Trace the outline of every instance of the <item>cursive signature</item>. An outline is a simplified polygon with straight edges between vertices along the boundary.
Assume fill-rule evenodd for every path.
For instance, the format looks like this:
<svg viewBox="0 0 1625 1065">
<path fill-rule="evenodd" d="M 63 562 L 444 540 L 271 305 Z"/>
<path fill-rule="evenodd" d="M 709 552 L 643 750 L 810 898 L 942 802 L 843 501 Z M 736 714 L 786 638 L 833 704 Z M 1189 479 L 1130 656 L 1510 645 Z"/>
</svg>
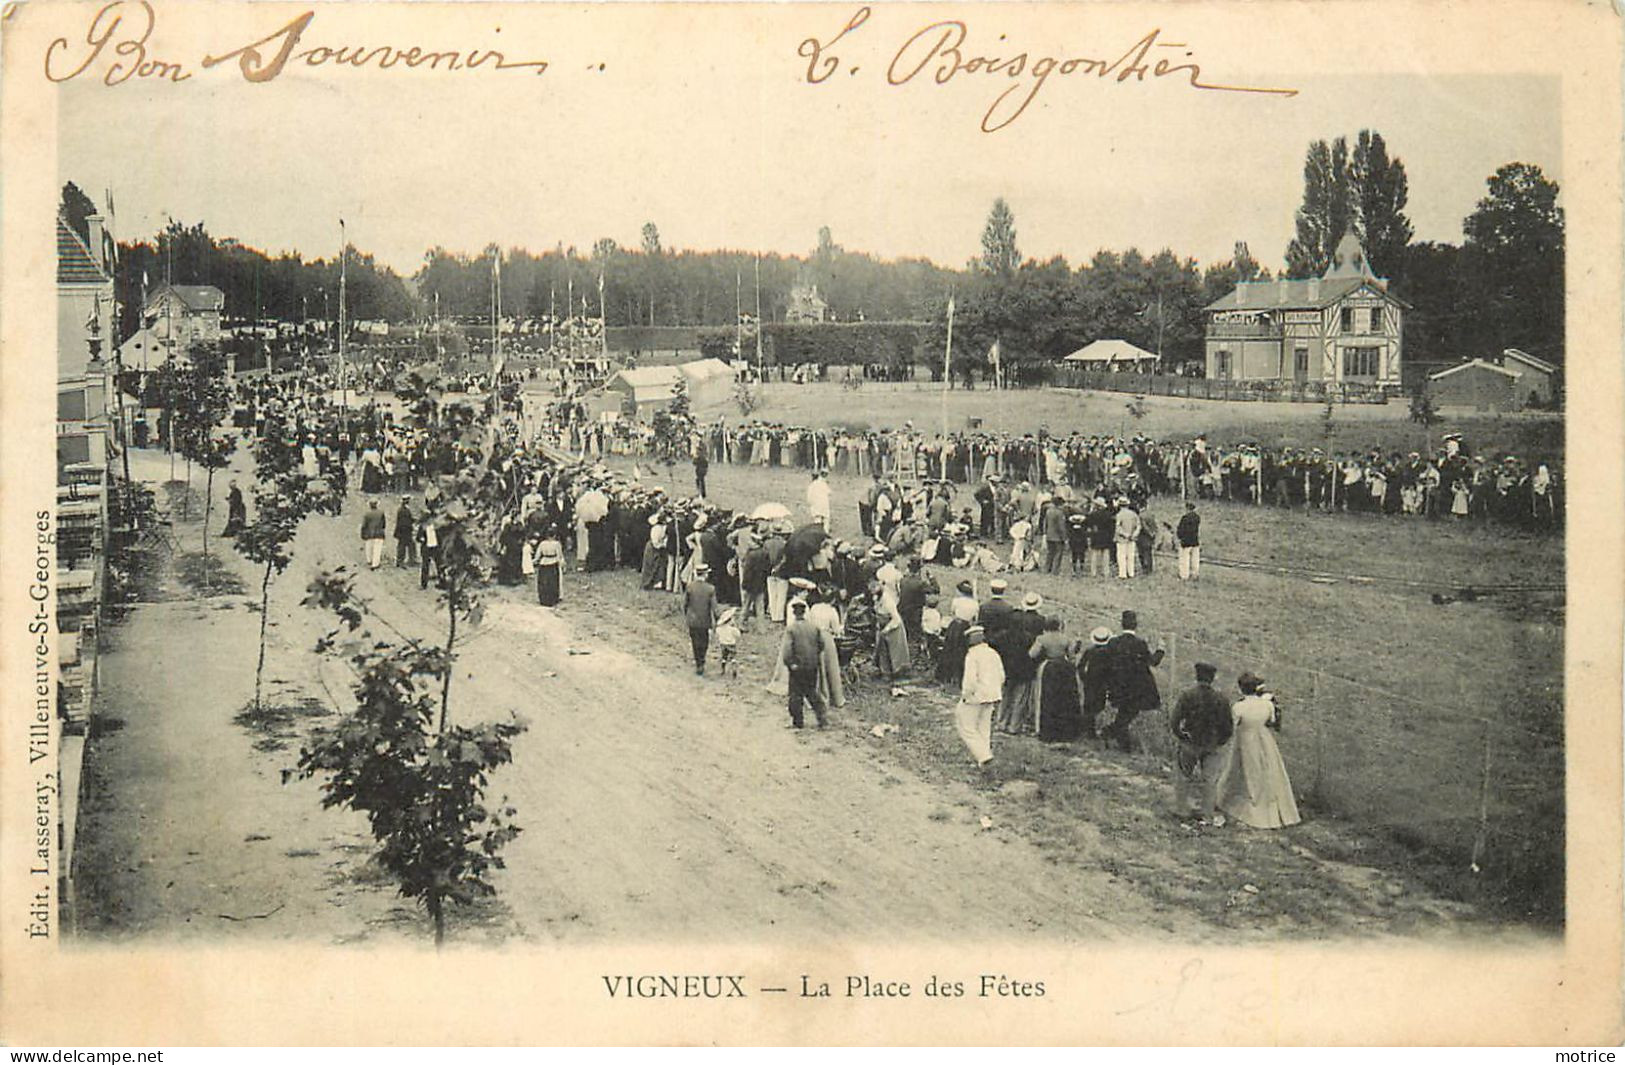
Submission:
<svg viewBox="0 0 1625 1065">
<path fill-rule="evenodd" d="M 988 134 L 1006 128 L 1021 117 L 1052 76 L 1090 75 L 1119 84 L 1174 76 L 1183 77 L 1190 88 L 1201 90 L 1295 96 L 1297 89 L 1226 85 L 1204 82 L 1199 64 L 1159 58 L 1151 62 L 1153 48 L 1184 50 L 1185 57 L 1192 55 L 1186 44 L 1162 41 L 1160 28 L 1151 30 L 1116 58 L 1030 56 L 1025 51 L 1008 58 L 967 54 L 964 46 L 969 31 L 964 21 L 948 20 L 925 26 L 910 37 L 897 52 L 887 70 L 887 81 L 894 86 L 906 84 L 931 67 L 934 83 L 945 86 L 958 75 L 1007 78 L 1012 84 L 996 97 L 982 118 L 981 129 Z"/>
<path fill-rule="evenodd" d="M 903 86 L 926 74 L 935 85 L 944 86 L 955 80 L 1005 84 L 982 116 L 980 128 L 989 134 L 1007 128 L 1022 116 L 1052 78 L 1092 74 L 1096 80 L 1117 84 L 1171 78 L 1193 90 L 1289 97 L 1297 95 L 1298 89 L 1224 84 L 1206 80 L 1188 44 L 1164 40 L 1161 28 L 1153 28 L 1116 57 L 1035 55 L 1023 50 L 1007 56 L 979 54 L 966 46 L 970 30 L 963 20 L 936 21 L 917 30 L 898 48 L 885 72 L 888 85 Z M 822 84 L 843 66 L 831 48 L 869 20 L 872 9 L 862 6 L 828 42 L 809 36 L 798 45 L 797 54 L 807 61 L 806 83 Z M 855 75 L 860 67 L 850 63 L 846 72 Z M 1157 50 L 1176 50 L 1181 54 L 1171 57 Z"/>
<path fill-rule="evenodd" d="M 206 70 L 234 61 L 244 80 L 255 83 L 271 82 L 291 64 L 314 68 L 328 66 L 342 69 L 415 70 L 424 69 L 447 72 L 528 70 L 539 75 L 548 69 L 547 60 L 512 60 L 502 52 L 487 48 L 451 48 L 423 43 L 387 44 L 345 43 L 338 46 L 312 42 L 307 36 L 317 13 L 308 10 L 272 32 L 249 43 L 201 58 L 200 68 Z M 151 43 L 158 20 L 150 0 L 112 0 L 96 12 L 80 41 L 62 37 L 49 42 L 44 58 L 44 75 L 53 82 L 66 82 L 92 71 L 108 86 L 120 85 L 134 78 L 167 80 L 176 83 L 192 79 L 193 71 L 184 63 L 155 56 Z"/>
</svg>

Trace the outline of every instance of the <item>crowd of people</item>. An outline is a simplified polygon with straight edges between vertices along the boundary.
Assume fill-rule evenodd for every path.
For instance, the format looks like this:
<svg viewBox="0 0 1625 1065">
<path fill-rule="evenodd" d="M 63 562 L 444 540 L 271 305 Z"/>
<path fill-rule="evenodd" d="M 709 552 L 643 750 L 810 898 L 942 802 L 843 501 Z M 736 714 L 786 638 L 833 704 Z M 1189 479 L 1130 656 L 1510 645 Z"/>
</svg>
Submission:
<svg viewBox="0 0 1625 1065">
<path fill-rule="evenodd" d="M 1134 750 L 1136 718 L 1164 706 L 1155 671 L 1163 658 L 1139 634 L 1136 612 L 1074 638 L 1036 590 L 1017 595 L 1009 582 L 1032 570 L 1131 579 L 1150 569 L 1160 545 L 1177 549 L 1181 580 L 1200 580 L 1201 498 L 1269 498 L 1285 482 L 1290 457 L 1245 448 L 1223 451 L 1198 438 L 1188 449 L 1137 439 L 966 434 L 931 439 L 913 431 L 843 434 L 753 424 L 699 428 L 692 436 L 698 491 L 685 496 L 605 466 L 566 421 L 528 438 L 493 396 L 476 406 L 401 414 L 377 405 L 342 407 L 306 382 L 264 378 L 244 387 L 245 432 L 280 441 L 337 514 L 353 487 L 366 500 L 359 527 L 366 565 L 379 569 L 392 536 L 397 567 L 417 566 L 420 589 L 443 578 L 439 541 L 449 517 L 443 489 L 448 478 L 474 478 L 500 500 L 490 536 L 491 578 L 500 585 L 530 585 L 544 607 L 562 602 L 571 557 L 580 580 L 613 568 L 635 569 L 643 592 L 678 596 L 695 672 L 737 673 L 742 636 L 762 628 L 776 647 L 768 687 L 785 698 L 790 727 L 825 726 L 865 673 L 886 685 L 935 683 L 956 694 L 954 725 L 972 763 L 992 766 L 995 734 Z M 1212 687 L 1216 669 L 1204 663 L 1169 715 L 1182 810 L 1212 825 L 1229 817 L 1264 828 L 1293 824 L 1299 817 L 1272 729 L 1280 727 L 1280 707 L 1259 678 L 1244 674 L 1235 703 Z M 705 497 L 704 468 L 712 462 L 802 466 L 810 470 L 804 523 L 772 503 L 746 514 L 718 506 Z M 1483 464 L 1450 438 L 1436 461 L 1411 457 L 1429 477 L 1396 478 L 1401 513 L 1429 513 L 1428 493 L 1457 497 Z M 1373 465 L 1346 477 L 1340 465 L 1317 460 L 1302 469 L 1308 500 L 1323 486 L 1349 509 L 1390 510 L 1390 490 L 1370 487 Z M 830 469 L 869 475 L 855 501 L 857 534 L 836 536 Z M 1495 492 L 1521 490 L 1555 508 L 1557 484 L 1543 464 Z M 1149 515 L 1151 498 L 1182 487 L 1186 498 L 1176 524 Z M 241 530 L 248 515 L 235 483 L 228 504 L 228 531 Z M 943 589 L 931 567 L 952 567 L 970 574 Z M 431 427 L 458 417 L 468 432 L 450 434 Z"/>
<path fill-rule="evenodd" d="M 1445 434 L 1432 454 L 1375 448 L 1360 453 L 1295 447 L 1219 446 L 1199 437 L 1189 441 L 1153 441 L 1141 435 L 1054 434 L 1045 429 L 1023 434 L 982 431 L 927 433 L 906 422 L 901 428 L 864 431 L 810 428 L 749 419 L 731 426 L 723 421 L 695 427 L 695 454 L 710 464 L 831 470 L 838 474 L 890 476 L 906 483 L 928 480 L 969 487 L 987 485 L 996 493 L 1023 482 L 1089 492 L 1129 471 L 1149 494 L 1368 514 L 1485 521 L 1529 530 L 1556 530 L 1562 518 L 1562 480 L 1550 461 L 1513 455 L 1471 454 L 1459 434 Z M 631 422 L 593 422 L 582 416 L 558 425 L 559 446 L 588 458 L 651 455 L 661 442 L 647 425 Z"/>
</svg>

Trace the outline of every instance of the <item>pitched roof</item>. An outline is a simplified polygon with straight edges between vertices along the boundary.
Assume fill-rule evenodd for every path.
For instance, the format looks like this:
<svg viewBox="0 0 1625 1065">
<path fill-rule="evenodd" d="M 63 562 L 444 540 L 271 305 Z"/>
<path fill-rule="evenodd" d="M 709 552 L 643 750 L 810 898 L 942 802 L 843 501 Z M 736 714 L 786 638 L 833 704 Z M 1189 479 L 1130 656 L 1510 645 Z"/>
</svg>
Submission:
<svg viewBox="0 0 1625 1065">
<path fill-rule="evenodd" d="M 105 283 L 109 278 L 77 231 L 59 214 L 57 218 L 57 283 L 62 284 L 86 284 Z"/>
<path fill-rule="evenodd" d="M 1515 371 L 1511 371 L 1484 360 L 1476 358 L 1472 360 L 1429 375 L 1429 380 L 1438 380 L 1468 369 L 1477 368 L 1494 372 L 1515 380 L 1522 375 Z"/>
<path fill-rule="evenodd" d="M 1158 356 L 1121 339 L 1099 339 L 1067 355 L 1064 361 L 1101 362 L 1155 360 Z"/>
<path fill-rule="evenodd" d="M 223 292 L 214 286 L 206 285 L 189 285 L 161 284 L 148 294 L 146 302 L 149 306 L 161 298 L 167 292 L 173 292 L 185 305 L 189 310 L 204 312 L 223 310 L 225 300 Z"/>
<path fill-rule="evenodd" d="M 671 397 L 673 387 L 685 378 L 677 366 L 653 366 L 619 370 L 606 381 L 604 387 L 609 389 L 621 384 L 630 390 L 635 398 L 641 401 Z"/>
<path fill-rule="evenodd" d="M 705 358 L 677 365 L 677 368 L 686 379 L 697 383 L 721 377 L 733 378 L 734 374 L 733 368 L 721 359 Z"/>
<path fill-rule="evenodd" d="M 1510 359 L 1521 362 L 1536 370 L 1549 374 L 1555 373 L 1557 369 L 1556 365 L 1515 348 L 1510 348 L 1503 351 L 1503 360 Z"/>
<path fill-rule="evenodd" d="M 1400 302 L 1367 277 L 1352 276 L 1331 278 L 1240 282 L 1235 289 L 1204 307 L 1209 311 L 1256 309 L 1261 310 L 1322 308 L 1336 302 L 1367 284 L 1386 297 Z"/>
</svg>

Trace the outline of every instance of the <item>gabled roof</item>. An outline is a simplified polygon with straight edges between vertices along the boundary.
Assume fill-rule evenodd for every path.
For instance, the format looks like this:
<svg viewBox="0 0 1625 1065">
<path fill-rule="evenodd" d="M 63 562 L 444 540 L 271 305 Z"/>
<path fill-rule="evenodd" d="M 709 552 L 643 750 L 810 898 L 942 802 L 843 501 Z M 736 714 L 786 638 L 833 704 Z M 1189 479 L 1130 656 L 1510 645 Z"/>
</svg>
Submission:
<svg viewBox="0 0 1625 1065">
<path fill-rule="evenodd" d="M 1429 380 L 1439 380 L 1454 374 L 1470 369 L 1477 368 L 1493 372 L 1515 380 L 1521 376 L 1518 372 L 1506 369 L 1484 360 L 1476 358 L 1472 360 L 1429 375 Z"/>
<path fill-rule="evenodd" d="M 721 360 L 713 358 L 707 358 L 677 365 L 677 368 L 686 379 L 697 383 L 721 377 L 733 378 L 735 374 L 732 367 Z"/>
<path fill-rule="evenodd" d="M 57 283 L 62 284 L 96 284 L 108 282 L 109 278 L 78 232 L 59 214 L 57 218 Z"/>
<path fill-rule="evenodd" d="M 1204 307 L 1207 311 L 1246 310 L 1310 309 L 1324 308 L 1369 285 L 1374 292 L 1403 306 L 1409 305 L 1387 292 L 1377 279 L 1361 276 L 1348 276 L 1319 279 L 1282 280 L 1242 282 L 1231 292 Z"/>
<path fill-rule="evenodd" d="M 1100 362 L 1156 360 L 1158 356 L 1121 339 L 1099 339 L 1067 355 L 1064 361 L 1090 362 Z"/>
<path fill-rule="evenodd" d="M 222 311 L 225 301 L 223 292 L 214 286 L 204 285 L 187 285 L 161 284 L 148 293 L 145 305 L 150 306 L 161 299 L 166 292 L 173 292 L 189 310 L 201 312 Z"/>
<path fill-rule="evenodd" d="M 1510 359 L 1521 362 L 1536 370 L 1549 374 L 1555 373 L 1558 369 L 1555 365 L 1515 348 L 1510 348 L 1503 351 L 1503 360 Z"/>
</svg>

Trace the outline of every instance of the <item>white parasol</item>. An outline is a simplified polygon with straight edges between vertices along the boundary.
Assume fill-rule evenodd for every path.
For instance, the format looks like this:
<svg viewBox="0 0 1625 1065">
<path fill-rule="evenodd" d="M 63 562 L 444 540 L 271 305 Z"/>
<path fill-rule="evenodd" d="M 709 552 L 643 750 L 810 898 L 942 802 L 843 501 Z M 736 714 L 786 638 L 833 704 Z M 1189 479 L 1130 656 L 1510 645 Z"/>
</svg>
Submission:
<svg viewBox="0 0 1625 1065">
<path fill-rule="evenodd" d="M 750 515 L 751 520 L 763 520 L 772 521 L 789 518 L 791 514 L 790 510 L 783 504 L 775 502 L 760 504 Z"/>
</svg>

